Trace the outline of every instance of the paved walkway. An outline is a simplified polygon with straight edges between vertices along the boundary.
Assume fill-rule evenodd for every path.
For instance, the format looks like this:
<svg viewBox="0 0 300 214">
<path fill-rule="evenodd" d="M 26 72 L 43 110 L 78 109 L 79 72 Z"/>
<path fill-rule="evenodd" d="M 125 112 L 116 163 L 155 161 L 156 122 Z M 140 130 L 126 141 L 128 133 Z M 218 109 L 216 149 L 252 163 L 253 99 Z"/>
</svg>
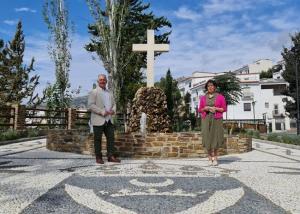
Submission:
<svg viewBox="0 0 300 214">
<path fill-rule="evenodd" d="M 133 160 L 123 160 L 121 164 L 104 163 L 106 165 L 96 165 L 93 158 L 89 156 L 66 153 L 50 152 L 45 147 L 45 139 L 9 145 L 0 146 L 0 213 L 107 213 L 112 214 L 145 213 L 217 213 L 300 213 L 300 150 L 287 149 L 282 147 L 255 142 L 253 144 L 255 150 L 249 153 L 224 156 L 220 158 L 220 163 L 218 167 L 209 166 L 206 159 Z"/>
</svg>

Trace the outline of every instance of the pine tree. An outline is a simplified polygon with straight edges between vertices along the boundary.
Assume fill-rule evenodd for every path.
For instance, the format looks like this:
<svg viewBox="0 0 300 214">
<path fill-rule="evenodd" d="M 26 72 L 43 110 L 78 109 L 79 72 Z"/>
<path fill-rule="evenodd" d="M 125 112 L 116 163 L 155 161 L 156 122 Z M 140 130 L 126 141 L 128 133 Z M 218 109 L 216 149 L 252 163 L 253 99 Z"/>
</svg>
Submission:
<svg viewBox="0 0 300 214">
<path fill-rule="evenodd" d="M 0 42 L 0 47 L 1 51 L 0 58 L 1 62 L 0 67 L 1 76 L 0 74 L 0 90 L 1 98 L 0 102 L 3 104 L 8 103 L 22 104 L 21 103 L 26 100 L 28 105 L 35 106 L 41 103 L 42 99 L 38 95 L 34 93 L 36 87 L 39 83 L 39 76 L 35 75 L 31 76 L 31 72 L 34 71 L 33 65 L 34 63 L 34 58 L 32 58 L 29 66 L 25 65 L 23 61 L 24 54 L 25 48 L 25 41 L 21 21 L 18 21 L 17 27 L 15 35 L 13 39 L 8 44 L 4 46 L 3 42 L 4 41 Z"/>
</svg>

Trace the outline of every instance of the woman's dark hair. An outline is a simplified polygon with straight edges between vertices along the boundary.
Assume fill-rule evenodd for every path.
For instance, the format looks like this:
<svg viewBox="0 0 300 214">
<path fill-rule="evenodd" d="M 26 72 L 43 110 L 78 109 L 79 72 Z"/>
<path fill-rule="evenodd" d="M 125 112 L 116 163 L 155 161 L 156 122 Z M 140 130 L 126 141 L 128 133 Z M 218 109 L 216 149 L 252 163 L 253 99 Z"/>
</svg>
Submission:
<svg viewBox="0 0 300 214">
<path fill-rule="evenodd" d="M 215 87 L 216 88 L 217 88 L 217 84 L 215 80 L 210 79 L 206 82 L 205 87 L 206 92 L 208 89 L 208 84 L 210 83 L 214 85 Z"/>
</svg>

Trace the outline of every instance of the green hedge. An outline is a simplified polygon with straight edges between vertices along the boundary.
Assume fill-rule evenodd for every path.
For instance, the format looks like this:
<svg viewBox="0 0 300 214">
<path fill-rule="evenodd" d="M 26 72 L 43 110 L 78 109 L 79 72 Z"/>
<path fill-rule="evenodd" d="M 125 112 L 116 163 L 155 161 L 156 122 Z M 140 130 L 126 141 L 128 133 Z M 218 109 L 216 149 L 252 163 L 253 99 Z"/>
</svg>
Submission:
<svg viewBox="0 0 300 214">
<path fill-rule="evenodd" d="M 287 144 L 300 145 L 300 136 L 298 136 L 294 134 L 278 133 L 270 133 L 272 134 L 268 134 L 267 139 L 268 140 L 276 142 L 284 143 Z"/>
<path fill-rule="evenodd" d="M 35 129 L 27 129 L 29 130 L 22 131 L 8 130 L 4 132 L 0 132 L 0 141 L 14 140 L 16 139 L 30 137 L 35 137 L 40 136 L 45 134 L 46 133 L 39 131 L 41 130 Z"/>
</svg>

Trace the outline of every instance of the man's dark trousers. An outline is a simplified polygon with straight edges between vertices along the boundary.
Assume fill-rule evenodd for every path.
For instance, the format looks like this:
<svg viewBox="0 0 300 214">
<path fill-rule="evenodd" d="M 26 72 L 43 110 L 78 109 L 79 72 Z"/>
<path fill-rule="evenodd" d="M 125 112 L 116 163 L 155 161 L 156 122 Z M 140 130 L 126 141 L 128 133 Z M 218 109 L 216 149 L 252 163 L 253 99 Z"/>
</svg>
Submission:
<svg viewBox="0 0 300 214">
<path fill-rule="evenodd" d="M 109 157 L 113 155 L 115 155 L 114 138 L 114 126 L 109 119 L 108 123 L 106 120 L 105 123 L 101 126 L 93 126 L 94 138 L 94 144 L 95 154 L 96 156 L 100 156 L 102 157 L 101 149 L 102 137 L 103 131 L 105 135 L 107 143 L 107 156 Z"/>
</svg>

